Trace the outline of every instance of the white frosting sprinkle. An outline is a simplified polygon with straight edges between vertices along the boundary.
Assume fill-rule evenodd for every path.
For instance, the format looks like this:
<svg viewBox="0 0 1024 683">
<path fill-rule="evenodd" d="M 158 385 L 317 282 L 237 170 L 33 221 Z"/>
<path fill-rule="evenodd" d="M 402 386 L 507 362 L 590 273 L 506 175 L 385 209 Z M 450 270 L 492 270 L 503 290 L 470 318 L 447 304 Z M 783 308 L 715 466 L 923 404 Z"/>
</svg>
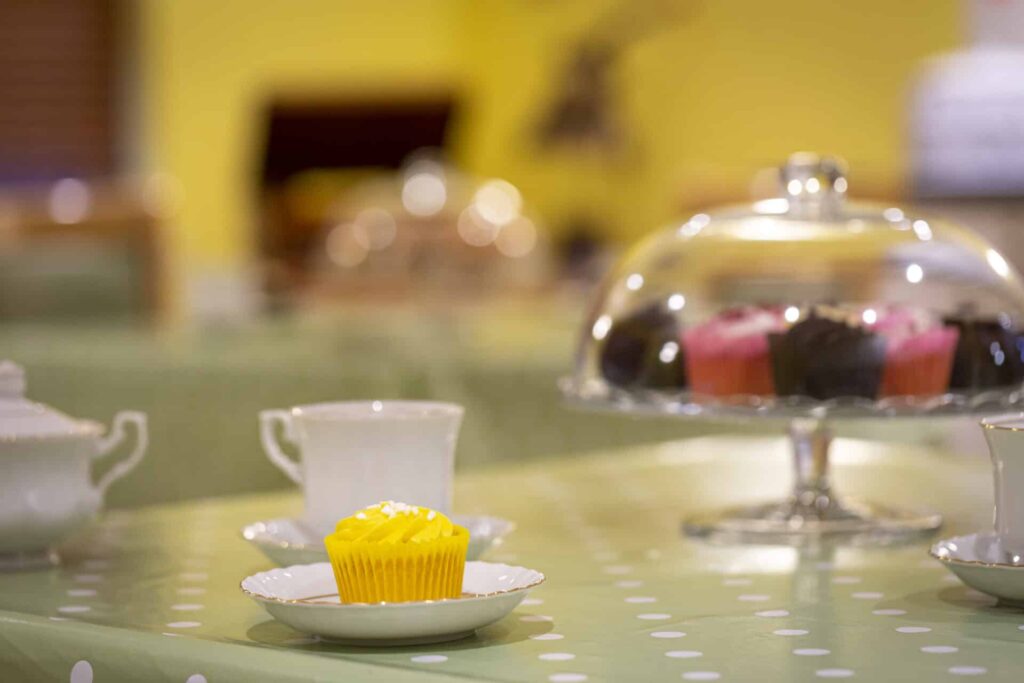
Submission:
<svg viewBox="0 0 1024 683">
<path fill-rule="evenodd" d="M 354 516 L 358 519 L 363 520 L 367 519 L 367 515 L 363 512 L 359 512 Z"/>
<path fill-rule="evenodd" d="M 418 507 L 399 502 L 391 501 L 385 501 L 373 507 L 379 507 L 380 511 L 389 518 L 394 518 L 397 514 L 412 515 L 418 515 L 420 511 Z"/>
<path fill-rule="evenodd" d="M 428 521 L 432 521 L 436 516 L 436 512 L 432 510 L 427 514 L 427 519 Z"/>
</svg>

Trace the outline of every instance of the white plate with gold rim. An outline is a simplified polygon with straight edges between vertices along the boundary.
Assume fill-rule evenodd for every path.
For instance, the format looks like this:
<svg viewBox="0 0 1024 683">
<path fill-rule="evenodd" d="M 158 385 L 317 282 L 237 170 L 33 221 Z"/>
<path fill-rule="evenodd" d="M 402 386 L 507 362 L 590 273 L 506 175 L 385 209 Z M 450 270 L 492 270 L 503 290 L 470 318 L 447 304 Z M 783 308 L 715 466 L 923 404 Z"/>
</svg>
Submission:
<svg viewBox="0 0 1024 683">
<path fill-rule="evenodd" d="M 278 518 L 249 524 L 241 530 L 242 537 L 260 549 L 267 558 L 281 567 L 299 564 L 308 564 L 328 561 L 327 555 L 322 536 L 318 535 L 298 518 Z M 504 537 L 513 531 L 516 526 L 511 521 L 496 517 L 485 516 L 451 515 L 451 519 L 454 523 L 465 527 L 471 533 L 467 556 L 467 560 L 478 560 L 488 549 L 502 543 Z"/>
<path fill-rule="evenodd" d="M 297 630 L 329 640 L 355 645 L 390 646 L 443 642 L 467 637 L 476 630 L 500 620 L 515 609 L 531 589 L 544 581 L 544 574 L 531 569 L 496 563 L 472 561 L 466 563 L 462 597 L 448 600 L 366 604 L 344 604 L 340 602 L 331 566 L 327 562 L 279 568 L 249 576 L 241 582 L 241 589 L 246 595 L 262 605 L 272 617 Z"/>
<path fill-rule="evenodd" d="M 1006 603 L 1018 606 L 1024 605 L 1024 558 L 1009 556 L 1001 548 L 998 537 L 992 532 L 981 532 L 940 540 L 931 547 L 930 554 L 942 563 L 968 586 L 982 592 L 995 597 Z"/>
</svg>

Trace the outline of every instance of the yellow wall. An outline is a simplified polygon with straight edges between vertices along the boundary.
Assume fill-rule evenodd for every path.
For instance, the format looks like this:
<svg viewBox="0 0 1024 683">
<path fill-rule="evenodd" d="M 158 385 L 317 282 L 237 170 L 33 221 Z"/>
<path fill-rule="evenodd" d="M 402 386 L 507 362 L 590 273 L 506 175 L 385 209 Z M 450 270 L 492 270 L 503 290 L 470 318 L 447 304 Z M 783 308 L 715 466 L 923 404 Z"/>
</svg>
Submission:
<svg viewBox="0 0 1024 683">
<path fill-rule="evenodd" d="M 660 3 L 665 6 L 691 8 L 674 25 L 654 33 L 626 52 L 618 72 L 625 119 L 633 128 L 632 144 L 619 160 L 580 160 L 522 145 L 523 119 L 532 115 L 566 44 L 610 2 L 579 0 L 556 3 L 483 1 L 473 4 L 474 47 L 472 85 L 482 117 L 472 123 L 466 142 L 469 165 L 484 172 L 504 174 L 548 213 L 557 217 L 595 205 L 595 214 L 608 216 L 607 233 L 628 241 L 675 215 L 681 203 L 700 203 L 744 193 L 753 172 L 800 149 L 839 153 L 851 161 L 851 192 L 863 187 L 885 191 L 901 183 L 905 164 L 903 120 L 907 89 L 916 65 L 925 56 L 950 49 L 959 43 L 959 4 L 950 0 L 860 0 L 851 3 L 814 0 L 714 0 Z"/>
<path fill-rule="evenodd" d="M 626 50 L 615 72 L 630 144 L 614 158 L 539 148 L 528 135 L 542 102 L 558 84 L 553 77 L 574 37 L 613 4 L 607 0 L 387 0 L 379 3 L 356 0 L 142 0 L 143 147 L 148 167 L 169 172 L 181 181 L 183 203 L 171 230 L 187 270 L 233 267 L 246 262 L 251 250 L 260 107 L 270 93 L 406 91 L 410 89 L 451 88 L 463 93 L 465 109 L 456 126 L 456 158 L 478 174 L 504 177 L 521 186 L 532 206 L 556 228 L 580 213 L 597 218 L 606 235 L 628 241 L 675 215 L 681 203 L 742 192 L 751 173 L 801 148 L 842 153 L 854 167 L 850 186 L 891 187 L 901 181 L 904 165 L 903 107 L 911 72 L 922 57 L 954 47 L 960 38 L 958 4 L 952 0 L 859 0 L 855 2 L 727 0 L 694 1 L 634 0 L 637 11 L 663 4 L 680 17 Z"/>
<path fill-rule="evenodd" d="M 264 0 L 145 0 L 140 17 L 141 40 L 145 165 L 174 175 L 182 183 L 181 204 L 170 233 L 188 271 L 239 266 L 251 252 L 255 203 L 255 183 L 262 137 L 261 107 L 273 95 L 402 91 L 409 87 L 428 88 L 435 84 L 448 85 L 456 69 L 457 0 L 387 0 L 381 3 L 358 0 L 303 0 L 299 3 Z"/>
</svg>

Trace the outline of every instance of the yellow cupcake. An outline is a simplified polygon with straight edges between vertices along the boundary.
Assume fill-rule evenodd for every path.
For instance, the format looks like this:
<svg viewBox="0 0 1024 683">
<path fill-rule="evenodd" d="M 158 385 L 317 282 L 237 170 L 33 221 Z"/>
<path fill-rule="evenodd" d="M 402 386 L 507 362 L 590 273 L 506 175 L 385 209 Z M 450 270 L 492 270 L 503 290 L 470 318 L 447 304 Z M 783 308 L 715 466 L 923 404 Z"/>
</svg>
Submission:
<svg viewBox="0 0 1024 683">
<path fill-rule="evenodd" d="M 330 558 L 342 603 L 398 602 L 452 598 L 460 597 L 469 535 L 465 528 L 453 524 L 445 515 L 427 508 L 387 501 L 366 508 L 338 522 L 335 532 L 325 538 L 326 549 Z"/>
</svg>

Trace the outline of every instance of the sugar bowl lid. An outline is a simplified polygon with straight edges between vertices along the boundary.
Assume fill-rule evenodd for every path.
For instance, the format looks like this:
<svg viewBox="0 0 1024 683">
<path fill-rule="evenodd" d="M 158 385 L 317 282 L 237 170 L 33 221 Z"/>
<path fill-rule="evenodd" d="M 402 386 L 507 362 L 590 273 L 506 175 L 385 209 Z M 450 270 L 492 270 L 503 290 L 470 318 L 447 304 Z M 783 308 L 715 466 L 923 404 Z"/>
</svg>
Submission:
<svg viewBox="0 0 1024 683">
<path fill-rule="evenodd" d="M 25 396 L 26 384 L 25 372 L 22 367 L 11 361 L 0 361 L 0 443 L 32 438 L 70 437 L 92 432 L 93 423 L 74 419 L 59 411 L 46 405 L 28 400 Z"/>
</svg>

